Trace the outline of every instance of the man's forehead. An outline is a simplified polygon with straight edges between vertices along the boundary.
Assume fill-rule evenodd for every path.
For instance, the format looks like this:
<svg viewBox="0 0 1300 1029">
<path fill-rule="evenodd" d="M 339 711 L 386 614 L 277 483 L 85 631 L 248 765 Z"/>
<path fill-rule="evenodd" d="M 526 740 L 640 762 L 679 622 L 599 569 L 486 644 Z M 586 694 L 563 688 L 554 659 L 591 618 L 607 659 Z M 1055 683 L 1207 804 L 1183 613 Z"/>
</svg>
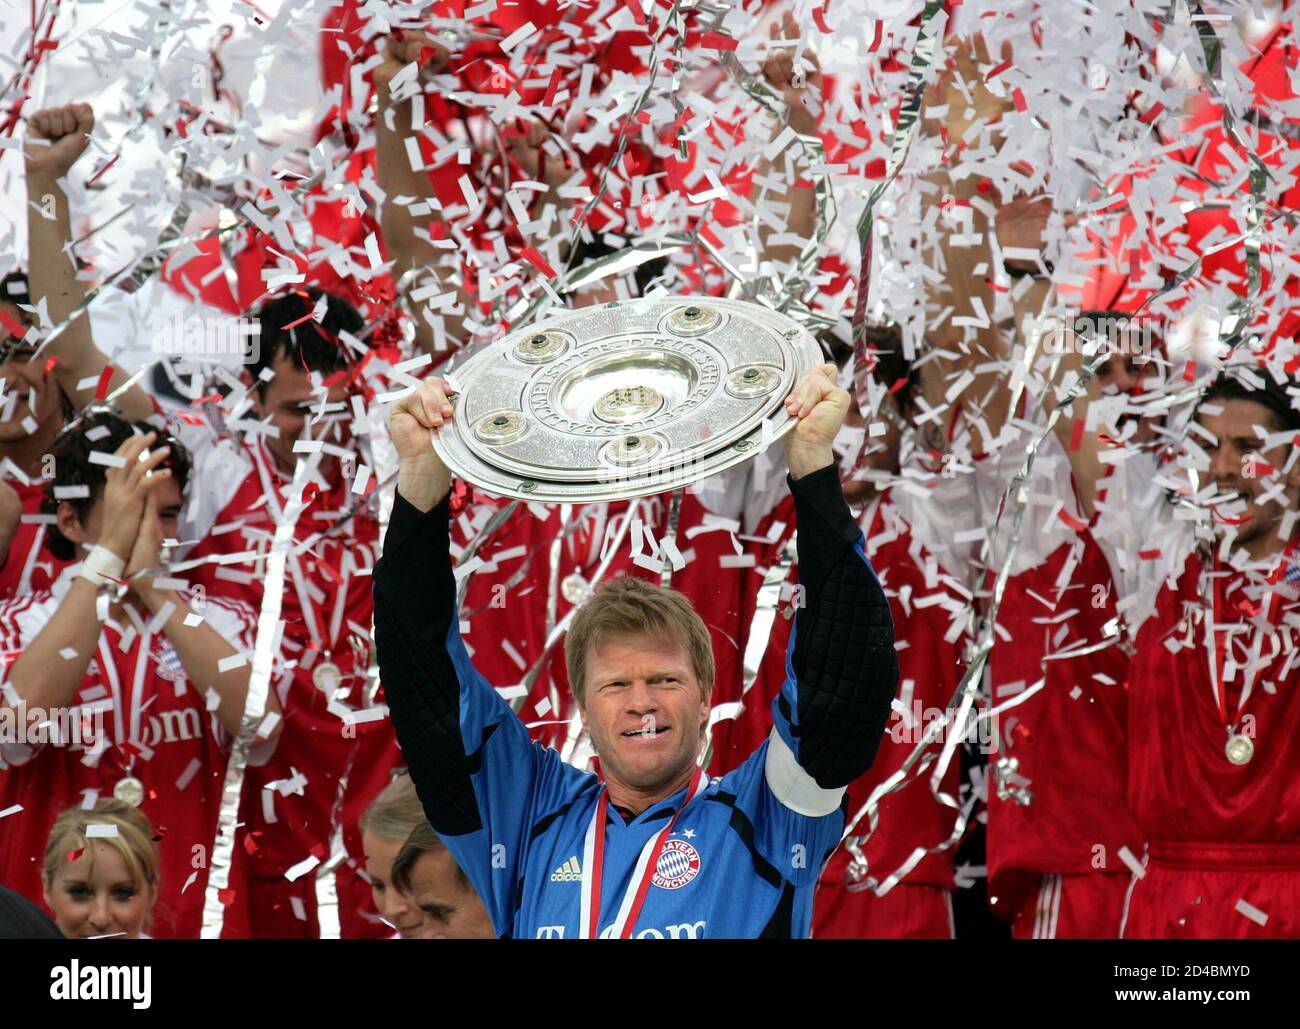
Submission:
<svg viewBox="0 0 1300 1029">
<path fill-rule="evenodd" d="M 640 671 L 651 670 L 661 671 L 690 669 L 690 659 L 685 647 L 673 640 L 646 635 L 612 636 L 598 643 L 590 652 L 589 663 L 593 671 L 602 668 L 613 670 L 624 668 Z"/>
<path fill-rule="evenodd" d="M 1214 434 L 1223 433 L 1234 436 L 1243 435 L 1261 438 L 1274 430 L 1276 417 L 1270 408 L 1254 400 L 1237 397 L 1228 398 L 1218 397 L 1202 404 L 1197 411 L 1196 422 Z"/>
<path fill-rule="evenodd" d="M 453 859 L 450 851 L 444 848 L 421 852 L 410 870 L 410 885 L 418 901 L 426 902 L 430 899 L 430 894 L 446 894 L 458 892 Z"/>
<path fill-rule="evenodd" d="M 172 476 L 154 488 L 154 498 L 157 509 L 160 514 L 174 513 L 183 506 L 183 499 L 179 482 Z"/>
<path fill-rule="evenodd" d="M 346 375 L 340 375 L 336 373 L 324 374 L 298 367 L 282 352 L 276 355 L 272 368 L 275 374 L 268 385 L 268 397 L 273 392 L 275 401 L 282 403 L 296 403 L 307 406 L 319 404 L 323 398 L 336 403 L 345 399 L 353 390 L 351 379 Z M 336 379 L 328 390 L 328 395 L 324 390 L 325 382 Z"/>
<path fill-rule="evenodd" d="M 273 396 L 277 402 L 291 404 L 311 405 L 318 402 L 321 395 L 313 385 L 310 373 L 290 365 L 277 365 L 275 375 L 268 385 L 268 395 Z"/>
<path fill-rule="evenodd" d="M 273 375 L 267 382 L 268 388 L 275 389 L 286 394 L 297 391 L 311 391 L 311 371 L 300 367 L 282 351 L 276 354 L 270 368 Z"/>
</svg>

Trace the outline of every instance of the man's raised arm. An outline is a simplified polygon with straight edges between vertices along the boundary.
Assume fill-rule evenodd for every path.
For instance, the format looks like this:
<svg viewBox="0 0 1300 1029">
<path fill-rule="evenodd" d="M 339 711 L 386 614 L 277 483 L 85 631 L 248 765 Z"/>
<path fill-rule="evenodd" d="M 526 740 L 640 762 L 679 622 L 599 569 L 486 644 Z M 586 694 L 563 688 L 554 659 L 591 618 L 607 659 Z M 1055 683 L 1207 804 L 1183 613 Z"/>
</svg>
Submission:
<svg viewBox="0 0 1300 1029">
<path fill-rule="evenodd" d="M 445 68 L 448 55 L 444 47 L 422 33 L 411 33 L 403 41 L 388 36 L 381 51 L 384 60 L 373 72 L 378 105 L 375 128 L 378 183 L 383 192 L 381 225 L 385 246 L 394 265 L 391 274 L 398 283 L 406 273 L 423 267 L 427 275 L 413 292 L 427 297 L 440 265 L 445 272 L 450 258 L 431 243 L 430 230 L 442 219 L 427 171 L 411 167 L 412 154 L 419 156 L 418 141 L 422 125 L 413 124 L 413 97 L 394 98 L 390 86 L 408 65 L 424 61 L 432 72 Z M 466 334 L 465 315 L 471 302 L 464 285 L 451 286 L 444 292 L 456 292 L 455 304 L 445 306 L 440 295 L 411 305 L 419 309 L 411 312 L 418 345 L 431 354 L 463 342 Z"/>
<path fill-rule="evenodd" d="M 426 815 L 486 904 L 498 934 L 507 935 L 512 928 L 517 874 L 537 808 L 546 806 L 579 773 L 562 765 L 557 754 L 532 743 L 521 721 L 473 666 L 460 634 L 449 535 L 450 473 L 432 449 L 432 434 L 452 416 L 443 380 L 431 379 L 396 405 L 390 419 L 391 434 L 401 461 L 397 494 L 374 582 L 375 630 L 380 672 L 396 733 Z"/>
<path fill-rule="evenodd" d="M 835 385 L 834 365 L 824 365 L 805 376 L 787 402 L 787 409 L 800 420 L 785 441 L 791 491 L 795 499 L 802 603 L 797 613 L 787 664 L 787 680 L 774 704 L 776 730 L 767 754 L 766 777 L 770 790 L 784 805 L 801 814 L 819 816 L 835 811 L 848 784 L 868 770 L 880 743 L 898 682 L 898 665 L 889 603 L 866 557 L 863 536 L 844 499 L 831 443 L 848 409 L 849 394 Z"/>
<path fill-rule="evenodd" d="M 88 104 L 71 104 L 36 112 L 29 120 L 25 152 L 28 198 L 29 260 L 29 287 L 33 303 L 46 302 L 49 317 L 55 326 L 69 319 L 86 298 L 86 287 L 77 275 L 73 250 L 69 202 L 61 183 L 85 149 L 94 123 L 93 111 Z M 93 341 L 88 310 L 83 312 L 43 350 L 44 357 L 57 359 L 53 369 L 60 386 L 78 411 L 95 399 L 98 380 L 109 363 Z M 117 405 L 128 420 L 144 420 L 155 414 L 155 406 L 145 391 L 135 384 L 117 398 Z M 113 371 L 109 391 L 118 389 L 128 377 L 121 369 Z"/>
<path fill-rule="evenodd" d="M 376 639 L 382 680 L 399 740 L 430 821 L 440 834 L 458 835 L 478 829 L 480 824 L 459 727 L 460 681 L 446 642 L 457 617 L 449 543 L 448 510 L 450 475 L 431 448 L 431 428 L 442 425 L 451 408 L 438 386 L 430 383 L 400 403 L 391 416 L 393 438 L 401 456 L 399 480 L 393 511 L 374 579 Z M 416 440 L 423 434 L 423 453 Z"/>
</svg>

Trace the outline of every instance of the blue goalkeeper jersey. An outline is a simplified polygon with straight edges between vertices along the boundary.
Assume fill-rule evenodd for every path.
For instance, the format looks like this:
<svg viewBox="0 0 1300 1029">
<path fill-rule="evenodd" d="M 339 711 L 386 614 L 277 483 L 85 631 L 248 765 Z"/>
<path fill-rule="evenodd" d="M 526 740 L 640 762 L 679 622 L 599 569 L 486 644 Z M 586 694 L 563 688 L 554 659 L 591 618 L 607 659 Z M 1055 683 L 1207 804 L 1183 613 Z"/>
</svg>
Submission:
<svg viewBox="0 0 1300 1029">
<path fill-rule="evenodd" d="M 813 892 L 821 869 L 844 831 L 843 787 L 867 768 L 880 740 L 898 676 L 888 607 L 834 479 L 821 487 L 826 526 L 805 526 L 821 510 L 800 508 L 800 565 L 817 577 L 792 632 L 784 687 L 773 703 L 773 732 L 742 765 L 720 778 L 704 779 L 629 819 L 606 802 L 599 778 L 565 763 L 557 752 L 537 743 L 498 692 L 476 671 L 460 636 L 447 545 L 447 504 L 422 515 L 398 496 L 376 579 L 376 629 L 381 672 L 398 736 L 429 819 L 481 897 L 501 937 L 567 939 L 589 936 L 665 939 L 807 937 L 811 927 Z M 803 545 L 808 527 L 840 541 Z M 596 840 L 598 808 L 606 817 Z M 432 590 L 428 569 L 437 569 Z"/>
<path fill-rule="evenodd" d="M 790 752 L 780 737 L 766 741 L 739 768 L 713 781 L 681 811 L 652 869 L 633 874 L 646 844 L 665 829 L 689 791 L 680 792 L 627 821 L 613 806 L 607 806 L 598 932 L 608 935 L 623 903 L 648 871 L 652 882 L 631 935 L 636 938 L 807 936 L 811 922 L 813 891 L 820 871 L 843 831 L 842 791 L 818 791 L 825 814 L 802 814 L 779 801 L 768 783 L 768 751 Z M 467 746 L 475 740 L 479 769 L 471 778 L 483 825 L 476 833 L 442 837 L 486 904 L 498 932 L 516 937 L 571 938 L 579 937 L 581 896 L 590 869 L 585 867 L 584 843 L 603 787 L 595 776 L 565 763 L 556 751 L 532 741 L 521 721 L 472 665 L 454 628 L 447 644 L 462 683 L 461 729 Z"/>
</svg>

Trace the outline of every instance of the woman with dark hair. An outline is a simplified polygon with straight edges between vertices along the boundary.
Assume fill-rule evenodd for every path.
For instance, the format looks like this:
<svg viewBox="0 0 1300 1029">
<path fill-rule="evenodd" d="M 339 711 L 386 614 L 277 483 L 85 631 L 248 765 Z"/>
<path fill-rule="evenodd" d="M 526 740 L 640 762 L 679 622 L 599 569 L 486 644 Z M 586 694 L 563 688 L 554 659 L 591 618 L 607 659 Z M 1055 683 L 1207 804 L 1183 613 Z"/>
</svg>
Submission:
<svg viewBox="0 0 1300 1029">
<path fill-rule="evenodd" d="M 0 715 L 13 730 L 0 750 L 7 771 L 0 781 L 0 810 L 17 808 L 0 835 L 0 880 L 34 897 L 41 893 L 39 853 L 50 813 L 72 806 L 89 793 L 138 806 L 160 828 L 162 870 L 156 933 L 160 936 L 198 936 L 209 852 L 213 841 L 230 737 L 242 730 L 254 620 L 252 612 L 233 603 L 201 597 L 160 574 L 164 541 L 175 539 L 190 464 L 183 446 L 111 414 L 92 412 L 53 443 L 54 476 L 47 484 L 47 508 L 54 517 L 49 545 L 71 564 L 49 590 L 0 604 L 0 648 L 5 666 L 0 684 Z M 272 692 L 259 733 L 273 738 L 279 729 L 279 702 Z"/>
<path fill-rule="evenodd" d="M 423 917 L 420 939 L 496 939 L 496 934 L 484 903 L 467 876 L 443 841 L 425 819 L 412 831 L 392 862 L 391 877 L 394 888 L 409 898 Z"/>
</svg>

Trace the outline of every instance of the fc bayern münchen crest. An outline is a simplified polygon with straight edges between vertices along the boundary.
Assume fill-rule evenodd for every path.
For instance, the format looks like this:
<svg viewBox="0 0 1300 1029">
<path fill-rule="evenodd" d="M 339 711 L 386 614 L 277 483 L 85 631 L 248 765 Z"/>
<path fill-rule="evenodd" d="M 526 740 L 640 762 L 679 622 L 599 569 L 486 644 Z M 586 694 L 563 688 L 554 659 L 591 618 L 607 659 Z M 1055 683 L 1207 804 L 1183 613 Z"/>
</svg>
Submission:
<svg viewBox="0 0 1300 1029">
<path fill-rule="evenodd" d="M 698 852 L 687 840 L 675 839 L 668 839 L 656 864 L 652 880 L 654 886 L 665 889 L 677 889 L 683 887 L 696 877 L 700 870 L 701 860 Z"/>
<path fill-rule="evenodd" d="M 153 657 L 155 662 L 157 675 L 175 685 L 186 681 L 187 675 L 179 656 L 170 642 L 164 639 L 156 640 L 153 649 Z"/>
</svg>

